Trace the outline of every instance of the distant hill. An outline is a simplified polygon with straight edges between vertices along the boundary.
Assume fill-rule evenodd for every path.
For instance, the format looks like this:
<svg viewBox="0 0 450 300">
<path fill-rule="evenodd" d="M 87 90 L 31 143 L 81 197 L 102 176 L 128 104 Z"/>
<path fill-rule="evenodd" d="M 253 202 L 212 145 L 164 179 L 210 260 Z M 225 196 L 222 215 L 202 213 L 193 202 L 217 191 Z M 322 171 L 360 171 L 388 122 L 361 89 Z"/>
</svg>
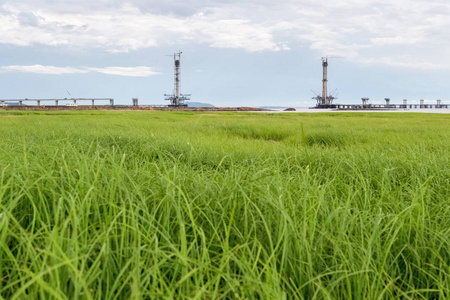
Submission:
<svg viewBox="0 0 450 300">
<path fill-rule="evenodd" d="M 216 107 L 213 105 L 208 103 L 194 102 L 187 102 L 189 108 L 190 107 Z"/>
</svg>

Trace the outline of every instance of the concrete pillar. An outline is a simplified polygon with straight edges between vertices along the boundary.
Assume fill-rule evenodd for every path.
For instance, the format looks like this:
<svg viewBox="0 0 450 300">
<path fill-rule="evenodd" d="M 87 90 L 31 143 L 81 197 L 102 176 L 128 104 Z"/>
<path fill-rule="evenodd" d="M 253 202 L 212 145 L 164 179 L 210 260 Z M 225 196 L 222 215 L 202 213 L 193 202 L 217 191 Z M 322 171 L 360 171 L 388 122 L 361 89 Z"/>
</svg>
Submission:
<svg viewBox="0 0 450 300">
<path fill-rule="evenodd" d="M 367 106 L 368 104 L 368 102 L 369 98 L 361 98 L 363 107 Z"/>
</svg>

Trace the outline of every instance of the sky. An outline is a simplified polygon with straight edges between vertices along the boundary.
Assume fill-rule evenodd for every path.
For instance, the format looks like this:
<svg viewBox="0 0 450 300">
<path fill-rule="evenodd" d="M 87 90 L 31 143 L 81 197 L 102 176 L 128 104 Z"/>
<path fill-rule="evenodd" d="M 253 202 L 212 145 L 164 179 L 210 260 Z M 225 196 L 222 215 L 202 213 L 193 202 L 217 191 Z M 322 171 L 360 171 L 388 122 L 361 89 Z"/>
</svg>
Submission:
<svg viewBox="0 0 450 300">
<path fill-rule="evenodd" d="M 450 102 L 450 1 L 446 0 L 308 0 L 186 0 L 182 1 L 162 0 L 0 0 L 0 99 L 88 97 L 115 98 L 115 103 L 131 105 L 133 98 L 138 98 L 140 104 L 167 104 L 162 95 L 173 92 L 173 54 L 181 50 L 181 92 L 192 94 L 191 101 L 209 103 L 218 106 L 283 106 L 306 107 L 315 105 L 314 92 L 320 93 L 322 77 L 321 57 L 329 57 L 328 78 L 329 91 L 337 93 L 336 103 L 348 104 L 361 103 L 361 97 L 370 97 L 370 103 L 382 104 L 385 98 L 391 98 L 391 103 L 400 104 L 405 98 L 410 103 L 418 103 L 420 98 L 431 104 L 441 98 L 446 105 Z"/>
</svg>

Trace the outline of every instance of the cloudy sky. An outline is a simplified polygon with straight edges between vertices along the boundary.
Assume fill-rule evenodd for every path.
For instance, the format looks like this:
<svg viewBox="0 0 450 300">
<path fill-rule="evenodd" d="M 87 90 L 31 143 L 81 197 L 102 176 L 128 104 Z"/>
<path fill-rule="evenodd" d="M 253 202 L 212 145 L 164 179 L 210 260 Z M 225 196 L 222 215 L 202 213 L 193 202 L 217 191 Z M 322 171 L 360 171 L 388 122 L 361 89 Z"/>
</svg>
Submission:
<svg viewBox="0 0 450 300">
<path fill-rule="evenodd" d="M 359 103 L 361 97 L 369 97 L 371 103 L 383 103 L 384 97 L 390 97 L 393 103 L 399 103 L 405 98 L 412 102 L 425 98 L 430 104 L 441 98 L 447 104 L 450 100 L 450 2 L 446 0 L 253 0 L 186 0 L 182 1 L 130 0 L 0 0 L 0 99 L 33 98 L 66 98 L 69 93 L 74 97 L 113 97 L 117 103 L 130 104 L 133 97 L 139 98 L 141 104 L 164 104 L 163 95 L 173 91 L 173 53 L 182 50 L 181 77 L 182 93 L 192 93 L 192 101 L 211 103 L 218 106 L 311 106 L 315 104 L 312 90 L 319 92 L 321 88 L 321 56 L 336 56 L 329 61 L 329 90 L 337 90 L 339 103 Z"/>
</svg>

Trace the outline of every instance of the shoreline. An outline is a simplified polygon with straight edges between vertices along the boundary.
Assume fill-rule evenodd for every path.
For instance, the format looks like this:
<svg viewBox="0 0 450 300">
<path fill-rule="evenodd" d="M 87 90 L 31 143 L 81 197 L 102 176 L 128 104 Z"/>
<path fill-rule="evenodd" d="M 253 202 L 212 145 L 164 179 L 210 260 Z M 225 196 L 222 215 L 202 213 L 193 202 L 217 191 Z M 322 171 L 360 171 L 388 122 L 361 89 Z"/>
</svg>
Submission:
<svg viewBox="0 0 450 300">
<path fill-rule="evenodd" d="M 228 112 L 242 111 L 249 112 L 271 112 L 272 110 L 262 108 L 248 107 L 174 107 L 152 106 L 108 106 L 83 106 L 78 106 L 6 106 L 0 107 L 0 111 L 2 110 L 39 111 L 85 111 L 89 110 L 116 111 L 190 111 L 221 112 L 219 111 Z"/>
</svg>

